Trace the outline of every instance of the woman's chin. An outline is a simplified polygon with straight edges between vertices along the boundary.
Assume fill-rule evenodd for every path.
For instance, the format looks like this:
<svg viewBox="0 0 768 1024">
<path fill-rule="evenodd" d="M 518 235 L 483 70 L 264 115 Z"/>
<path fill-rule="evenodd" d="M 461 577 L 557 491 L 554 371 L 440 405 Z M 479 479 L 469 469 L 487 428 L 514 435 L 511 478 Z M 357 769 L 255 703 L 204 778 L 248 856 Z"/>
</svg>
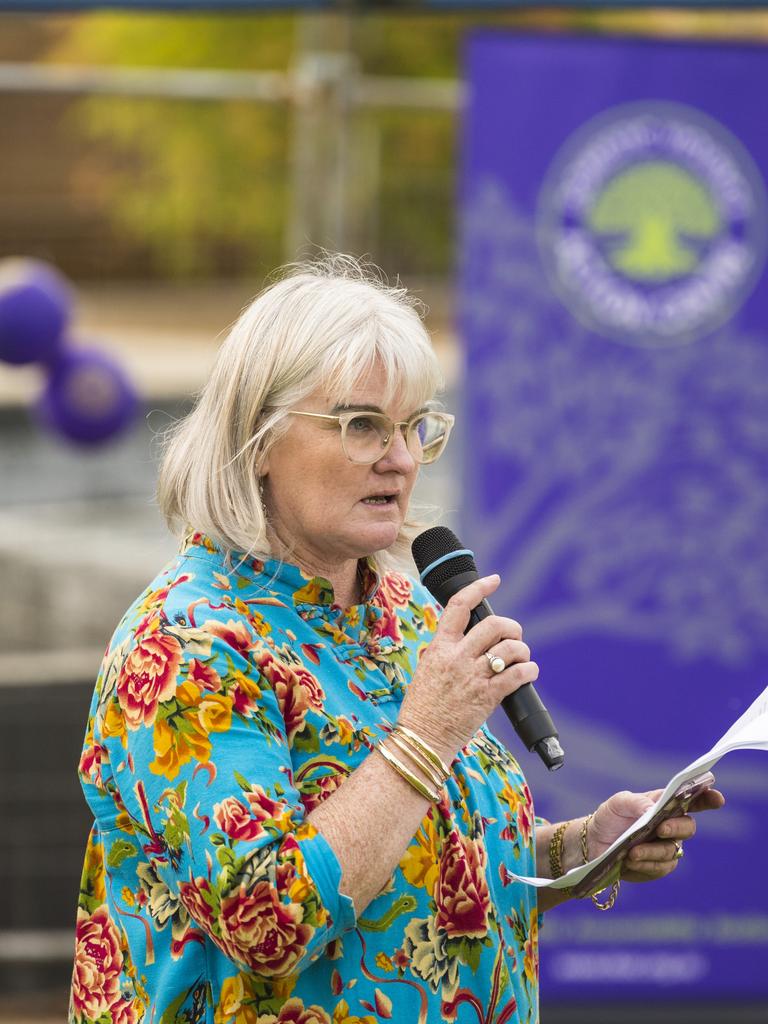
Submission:
<svg viewBox="0 0 768 1024">
<path fill-rule="evenodd" d="M 395 543 L 399 535 L 401 527 L 399 523 L 383 523 L 372 525 L 361 531 L 360 540 L 365 547 L 365 554 L 370 555 L 375 552 L 388 549 Z"/>
</svg>

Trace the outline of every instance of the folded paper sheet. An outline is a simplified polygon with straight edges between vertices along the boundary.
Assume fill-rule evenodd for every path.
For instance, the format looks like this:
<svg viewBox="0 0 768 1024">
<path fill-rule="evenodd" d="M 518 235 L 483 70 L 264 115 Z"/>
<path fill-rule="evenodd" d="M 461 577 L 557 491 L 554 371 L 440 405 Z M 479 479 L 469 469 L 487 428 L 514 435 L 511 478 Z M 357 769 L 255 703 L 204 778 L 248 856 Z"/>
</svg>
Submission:
<svg viewBox="0 0 768 1024">
<path fill-rule="evenodd" d="M 768 686 L 710 750 L 696 759 L 672 777 L 655 803 L 602 854 L 588 863 L 573 869 L 556 880 L 510 874 L 524 883 L 541 888 L 547 887 L 557 889 L 569 888 L 575 885 L 610 856 L 617 847 L 640 830 L 681 786 L 708 771 L 726 754 L 737 749 L 757 749 L 768 750 Z"/>
</svg>

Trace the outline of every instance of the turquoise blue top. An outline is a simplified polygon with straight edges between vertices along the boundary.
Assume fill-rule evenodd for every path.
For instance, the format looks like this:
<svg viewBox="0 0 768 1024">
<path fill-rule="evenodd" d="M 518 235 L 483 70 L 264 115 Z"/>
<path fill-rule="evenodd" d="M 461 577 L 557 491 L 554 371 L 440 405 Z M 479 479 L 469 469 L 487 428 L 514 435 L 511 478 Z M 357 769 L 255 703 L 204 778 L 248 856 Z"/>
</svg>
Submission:
<svg viewBox="0 0 768 1024">
<path fill-rule="evenodd" d="M 377 1024 L 381 1021 L 498 1024 L 538 1021 L 538 937 L 535 890 L 511 881 L 506 870 L 535 875 L 533 806 L 517 762 L 485 728 L 459 753 L 438 804 L 432 804 L 387 885 L 356 921 L 352 902 L 339 891 L 340 865 L 332 848 L 307 820 L 308 813 L 337 788 L 394 723 L 420 653 L 433 636 L 439 611 L 423 587 L 404 575 L 364 572 L 365 603 L 340 609 L 326 580 L 308 578 L 295 566 L 249 559 L 231 569 L 211 541 L 196 533 L 127 612 L 111 640 L 96 684 L 79 771 L 95 821 L 88 843 L 79 901 L 70 1021 L 160 1024 Z"/>
</svg>

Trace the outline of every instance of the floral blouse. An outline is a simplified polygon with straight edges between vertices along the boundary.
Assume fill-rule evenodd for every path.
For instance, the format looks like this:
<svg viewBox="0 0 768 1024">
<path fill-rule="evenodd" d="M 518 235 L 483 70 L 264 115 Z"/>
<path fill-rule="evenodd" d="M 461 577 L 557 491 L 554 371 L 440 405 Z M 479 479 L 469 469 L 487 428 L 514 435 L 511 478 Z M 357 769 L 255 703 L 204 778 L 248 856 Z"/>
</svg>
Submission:
<svg viewBox="0 0 768 1024">
<path fill-rule="evenodd" d="M 308 820 L 308 813 L 335 790 L 395 723 L 405 688 L 435 630 L 438 611 L 422 586 L 404 575 L 365 573 L 365 603 L 345 609 L 335 605 L 331 585 L 288 564 L 250 559 L 230 566 L 210 540 L 196 533 L 125 615 L 109 645 L 94 694 L 78 773 L 95 820 L 88 842 L 79 898 L 69 1024 L 196 1024 L 378 1024 L 382 1021 L 475 1024 L 538 1021 L 538 941 L 535 891 L 512 880 L 507 871 L 535 875 L 533 810 L 530 792 L 514 759 L 484 727 L 458 755 L 439 803 L 430 807 L 388 884 L 356 920 L 352 901 L 339 891 L 341 868 L 330 845 Z"/>
</svg>

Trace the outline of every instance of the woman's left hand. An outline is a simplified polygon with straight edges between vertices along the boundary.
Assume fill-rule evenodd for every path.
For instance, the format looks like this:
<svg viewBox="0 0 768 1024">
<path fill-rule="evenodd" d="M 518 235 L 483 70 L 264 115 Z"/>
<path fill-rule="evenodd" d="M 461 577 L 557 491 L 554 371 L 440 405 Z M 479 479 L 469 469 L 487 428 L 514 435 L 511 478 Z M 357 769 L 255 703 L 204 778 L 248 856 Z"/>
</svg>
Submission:
<svg viewBox="0 0 768 1024">
<path fill-rule="evenodd" d="M 718 809 L 725 804 L 724 796 L 716 789 L 707 789 L 692 802 L 687 813 L 667 819 L 658 826 L 655 838 L 644 841 L 629 851 L 621 873 L 621 878 L 634 882 L 649 881 L 665 877 L 677 867 L 683 842 L 693 837 L 696 830 L 696 822 L 689 814 L 701 811 Z M 589 823 L 588 836 L 588 848 L 590 860 L 602 853 L 635 821 L 656 802 L 662 790 L 643 793 L 621 792 L 615 794 L 599 806 Z"/>
</svg>

